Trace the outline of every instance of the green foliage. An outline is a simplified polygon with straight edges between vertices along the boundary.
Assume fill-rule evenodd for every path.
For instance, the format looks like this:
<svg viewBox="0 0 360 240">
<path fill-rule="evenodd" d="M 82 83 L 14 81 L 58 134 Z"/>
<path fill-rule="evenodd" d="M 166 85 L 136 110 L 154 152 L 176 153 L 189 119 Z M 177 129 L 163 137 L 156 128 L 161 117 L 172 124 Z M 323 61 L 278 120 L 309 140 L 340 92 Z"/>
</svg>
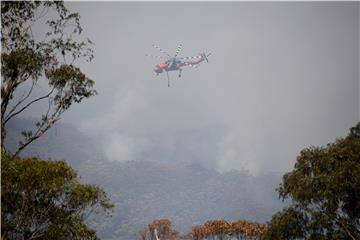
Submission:
<svg viewBox="0 0 360 240">
<path fill-rule="evenodd" d="M 268 226 L 268 230 L 266 230 L 263 236 L 263 240 L 272 239 L 289 239 L 287 240 L 296 239 L 300 239 L 304 238 L 304 234 L 305 230 L 304 228 L 305 224 L 305 218 L 304 214 L 300 212 L 293 208 L 287 208 L 282 211 L 277 213 L 273 216 L 271 221 Z"/>
<path fill-rule="evenodd" d="M 348 136 L 350 138 L 355 138 L 360 139 L 360 121 L 357 125 L 351 128 L 350 127 L 350 132 Z"/>
<path fill-rule="evenodd" d="M 21 78 L 21 76 L 28 75 L 35 79 L 39 77 L 41 74 L 43 59 L 41 53 L 35 52 L 30 49 L 18 49 L 20 50 L 15 50 L 8 53 L 4 53 L 0 56 L 3 58 L 1 59 L 2 65 L 2 76 L 7 76 L 11 79 Z"/>
<path fill-rule="evenodd" d="M 77 68 L 72 65 L 63 65 L 58 68 L 47 72 L 47 76 L 49 80 L 49 85 L 50 85 L 57 89 L 62 89 L 62 91 L 57 93 L 54 97 L 54 101 L 56 105 L 60 108 L 65 109 L 69 108 L 72 102 L 80 103 L 83 98 L 87 98 L 92 96 L 93 92 L 87 90 L 92 87 L 95 82 L 90 79 L 83 73 Z"/>
<path fill-rule="evenodd" d="M 6 126 L 7 122 L 30 108 L 35 103 L 42 102 L 47 105 L 32 131 L 25 131 L 24 139 L 20 143 L 16 155 L 29 144 L 41 136 L 60 119 L 61 114 L 65 111 L 74 103 L 79 103 L 85 98 L 89 98 L 97 93 L 93 88 L 94 82 L 82 72 L 79 68 L 74 65 L 77 60 L 82 59 L 90 62 L 93 58 L 93 50 L 88 46 L 93 43 L 89 40 L 77 40 L 82 31 L 79 14 L 69 12 L 62 1 L 28 2 L 1 1 L 1 41 L 2 45 L 1 62 L 2 67 L 1 104 L 1 143 L 4 144 Z M 43 17 L 48 28 L 43 36 L 33 36 L 32 25 L 40 24 Z M 38 81 L 46 81 L 48 88 L 44 87 L 42 91 L 34 91 Z M 22 94 L 18 92 L 19 86 L 26 86 L 28 90 Z M 47 12 L 53 12 L 54 19 L 47 16 Z"/>
<path fill-rule="evenodd" d="M 359 127 L 359 122 L 355 127 L 351 128 L 349 135 L 345 138 L 336 140 L 325 147 L 313 147 L 302 150 L 298 157 L 293 171 L 284 175 L 283 181 L 278 190 L 280 195 L 283 199 L 290 198 L 294 201 L 291 210 L 286 210 L 274 216 L 271 221 L 268 235 L 275 234 L 279 238 L 268 238 L 271 239 L 292 239 L 287 236 L 286 226 L 291 222 L 295 226 L 299 226 L 299 231 L 287 235 L 296 238 L 299 234 L 303 236 L 307 239 L 360 239 L 360 148 Z M 291 221 L 285 220 L 290 216 Z M 296 217 L 293 213 L 300 214 Z"/>
<path fill-rule="evenodd" d="M 113 206 L 102 189 L 97 186 L 91 185 L 86 185 L 79 183 L 76 172 L 63 161 L 44 161 L 36 158 L 22 159 L 14 159 L 4 152 L 2 152 L 2 166 L 1 171 L 2 189 L 1 202 L 2 200 L 1 225 L 2 236 L 8 239 L 79 239 L 95 239 L 96 235 L 95 231 L 87 226 L 86 221 L 87 217 L 97 211 L 102 211 L 109 215 Z"/>
</svg>

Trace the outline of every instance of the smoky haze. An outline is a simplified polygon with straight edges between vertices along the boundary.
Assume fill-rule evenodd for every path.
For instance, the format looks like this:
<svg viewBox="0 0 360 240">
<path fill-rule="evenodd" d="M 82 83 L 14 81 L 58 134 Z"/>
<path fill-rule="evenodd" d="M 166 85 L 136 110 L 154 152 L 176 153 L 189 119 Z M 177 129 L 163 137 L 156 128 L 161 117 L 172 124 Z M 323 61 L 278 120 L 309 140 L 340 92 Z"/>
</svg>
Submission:
<svg viewBox="0 0 360 240">
<path fill-rule="evenodd" d="M 300 150 L 311 145 L 323 145 L 345 134 L 359 119 L 359 2 L 301 2 L 254 3 L 238 2 L 211 3 L 121 2 L 66 2 L 67 8 L 80 13 L 85 35 L 94 42 L 95 58 L 91 63 L 81 63 L 81 67 L 96 83 L 95 87 L 100 94 L 68 111 L 62 120 L 74 124 L 83 131 L 102 140 L 101 147 L 109 160 L 116 161 L 158 159 L 165 161 L 199 161 L 221 171 L 246 170 L 255 175 L 267 172 L 283 172 L 291 169 Z M 152 70 L 159 61 L 145 56 L 145 54 L 161 55 L 151 44 L 157 44 L 171 54 L 175 54 L 178 44 L 182 44 L 181 57 L 196 55 L 203 51 L 212 53 L 208 63 L 202 63 L 199 68 L 184 67 L 182 78 L 177 78 L 177 72 L 170 72 L 171 87 L 167 87 L 166 74 L 157 75 Z"/>
</svg>

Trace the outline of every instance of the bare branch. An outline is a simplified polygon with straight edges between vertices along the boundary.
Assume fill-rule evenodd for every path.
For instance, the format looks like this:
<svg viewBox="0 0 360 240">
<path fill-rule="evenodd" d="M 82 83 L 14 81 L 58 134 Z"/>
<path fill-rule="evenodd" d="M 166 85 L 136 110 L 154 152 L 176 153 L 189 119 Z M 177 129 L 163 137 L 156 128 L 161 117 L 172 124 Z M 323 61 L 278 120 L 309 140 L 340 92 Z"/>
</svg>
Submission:
<svg viewBox="0 0 360 240">
<path fill-rule="evenodd" d="M 16 105 L 11 109 L 7 115 L 8 116 L 14 112 L 18 106 L 22 104 L 31 94 L 34 86 L 36 82 L 37 81 L 33 81 L 32 84 L 32 85 L 29 91 L 28 90 L 28 94 L 24 97 L 25 93 L 25 91 L 23 95 Z"/>
<path fill-rule="evenodd" d="M 45 116 L 46 120 L 42 120 L 41 124 L 40 125 L 34 135 L 28 138 L 25 143 L 22 143 L 13 156 L 16 157 L 17 157 L 22 150 L 35 140 L 42 136 L 47 130 L 51 128 L 51 126 L 55 124 L 58 120 L 60 120 L 59 116 L 63 113 L 64 109 L 60 108 L 56 108 L 58 109 L 52 114 L 50 118 L 48 117 L 51 109 L 51 103 L 49 98 L 49 106 L 47 112 L 44 116 Z"/>
<path fill-rule="evenodd" d="M 351 233 L 349 230 L 341 220 L 340 223 L 342 227 L 346 232 L 348 235 L 352 240 L 356 240 L 356 239 Z"/>
<path fill-rule="evenodd" d="M 4 123 L 5 124 L 12 118 L 17 115 L 23 111 L 27 108 L 34 103 L 46 98 L 48 98 L 53 92 L 55 88 L 55 86 L 49 93 L 30 102 L 19 110 L 6 117 Z"/>
</svg>

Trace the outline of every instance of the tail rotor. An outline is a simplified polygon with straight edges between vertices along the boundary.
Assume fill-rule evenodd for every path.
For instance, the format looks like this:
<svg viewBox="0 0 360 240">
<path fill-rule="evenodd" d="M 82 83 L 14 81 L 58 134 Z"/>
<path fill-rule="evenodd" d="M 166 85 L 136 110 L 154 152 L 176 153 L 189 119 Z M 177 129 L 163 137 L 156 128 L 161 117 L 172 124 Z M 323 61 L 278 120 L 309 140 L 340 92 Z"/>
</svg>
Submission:
<svg viewBox="0 0 360 240">
<path fill-rule="evenodd" d="M 202 55 L 204 59 L 208 62 L 209 62 L 208 58 L 211 54 L 212 53 L 206 54 L 204 51 Z"/>
</svg>

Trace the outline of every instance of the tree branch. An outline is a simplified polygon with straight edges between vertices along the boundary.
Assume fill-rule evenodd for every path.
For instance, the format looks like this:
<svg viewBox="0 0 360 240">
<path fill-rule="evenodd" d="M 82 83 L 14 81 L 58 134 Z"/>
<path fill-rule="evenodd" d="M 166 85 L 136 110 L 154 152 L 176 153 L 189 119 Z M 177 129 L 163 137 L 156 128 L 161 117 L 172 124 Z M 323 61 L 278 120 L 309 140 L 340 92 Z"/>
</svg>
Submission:
<svg viewBox="0 0 360 240">
<path fill-rule="evenodd" d="M 32 85 L 29 91 L 28 92 L 28 93 L 24 98 L 25 92 L 21 98 L 22 98 L 22 99 L 18 101 L 18 103 L 11 109 L 7 115 L 8 116 L 14 112 L 18 106 L 24 102 L 31 94 L 34 86 L 35 84 L 35 80 L 34 82 L 33 80 Z"/>
<path fill-rule="evenodd" d="M 340 221 L 340 224 L 349 236 L 352 240 L 356 240 L 356 239 L 351 233 L 342 221 Z"/>
<path fill-rule="evenodd" d="M 42 122 L 40 126 L 38 128 L 35 134 L 29 138 L 28 138 L 26 142 L 22 144 L 21 145 L 17 150 L 13 156 L 13 157 L 17 157 L 20 152 L 27 146 L 32 142 L 40 137 L 54 124 L 60 119 L 59 116 L 63 113 L 64 109 L 60 108 L 57 108 L 57 109 L 51 116 L 49 121 L 49 114 L 51 107 L 51 102 L 49 99 L 49 106 L 46 114 L 45 115 L 46 120 L 42 120 Z"/>
<path fill-rule="evenodd" d="M 4 121 L 4 124 L 6 124 L 9 120 L 23 111 L 27 108 L 34 103 L 46 98 L 47 98 L 51 95 L 55 88 L 55 86 L 49 93 L 30 102 L 26 105 L 16 112 L 6 117 Z"/>
</svg>

